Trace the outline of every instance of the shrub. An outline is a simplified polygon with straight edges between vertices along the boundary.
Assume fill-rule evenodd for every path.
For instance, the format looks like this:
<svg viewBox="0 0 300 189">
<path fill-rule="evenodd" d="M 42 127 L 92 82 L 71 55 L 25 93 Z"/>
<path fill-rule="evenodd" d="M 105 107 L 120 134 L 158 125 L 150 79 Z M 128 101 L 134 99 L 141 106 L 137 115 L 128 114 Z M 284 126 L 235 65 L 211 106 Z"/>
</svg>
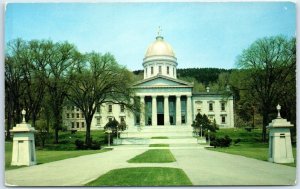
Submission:
<svg viewBox="0 0 300 189">
<path fill-rule="evenodd" d="M 82 150 L 87 149 L 86 144 L 85 146 L 84 141 L 77 139 L 76 141 L 75 139 L 75 144 L 77 149 Z"/>
<path fill-rule="evenodd" d="M 210 141 L 215 141 L 216 137 L 216 136 L 215 132 L 210 132 L 208 135 L 208 132 L 205 132 L 205 136 L 207 141 L 209 136 Z"/>
<path fill-rule="evenodd" d="M 215 140 L 212 140 L 210 144 L 211 146 L 218 147 L 229 147 L 232 141 L 232 139 L 227 135 L 223 138 L 215 138 Z"/>
<path fill-rule="evenodd" d="M 242 139 L 238 138 L 233 141 L 234 142 L 234 146 L 235 145 L 241 142 L 241 140 Z"/>
<path fill-rule="evenodd" d="M 98 150 L 102 147 L 101 146 L 100 142 L 96 141 L 92 141 L 91 144 L 90 149 L 94 150 Z"/>
<path fill-rule="evenodd" d="M 249 132 L 253 131 L 252 130 L 252 128 L 250 127 L 245 127 L 244 129 Z"/>
</svg>

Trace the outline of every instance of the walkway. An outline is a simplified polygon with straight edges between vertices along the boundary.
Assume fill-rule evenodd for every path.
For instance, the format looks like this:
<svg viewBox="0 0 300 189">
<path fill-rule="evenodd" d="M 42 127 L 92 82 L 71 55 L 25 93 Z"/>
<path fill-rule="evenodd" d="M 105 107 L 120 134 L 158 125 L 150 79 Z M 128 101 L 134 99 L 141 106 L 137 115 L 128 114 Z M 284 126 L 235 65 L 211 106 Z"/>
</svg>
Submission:
<svg viewBox="0 0 300 189">
<path fill-rule="evenodd" d="M 194 185 L 294 185 L 296 178 L 296 168 L 258 160 L 241 156 L 212 151 L 204 149 L 191 150 L 187 149 L 173 149 L 171 150 L 177 161 L 178 167 L 184 170 Z"/>
<path fill-rule="evenodd" d="M 189 146 L 187 149 L 182 146 L 169 146 L 177 161 L 173 163 L 127 163 L 126 161 L 150 148 L 142 145 L 135 146 L 129 145 L 117 146 L 114 150 L 103 153 L 89 155 L 48 163 L 35 166 L 5 171 L 6 181 L 7 185 L 32 186 L 81 186 L 95 179 L 113 169 L 129 167 L 174 167 L 183 169 L 194 185 L 289 185 L 294 184 L 296 171 L 296 168 L 266 162 L 244 157 L 206 150 L 199 146 Z"/>
<path fill-rule="evenodd" d="M 126 161 L 139 154 L 143 153 L 147 149 L 132 149 L 129 151 L 123 150 L 119 150 L 116 148 L 114 150 L 102 153 L 82 156 L 53 162 L 34 166 L 30 167 L 22 168 L 11 170 L 5 172 L 6 182 L 8 185 L 29 186 L 81 186 L 97 178 L 101 175 L 113 169 L 123 168 L 127 163 Z"/>
</svg>

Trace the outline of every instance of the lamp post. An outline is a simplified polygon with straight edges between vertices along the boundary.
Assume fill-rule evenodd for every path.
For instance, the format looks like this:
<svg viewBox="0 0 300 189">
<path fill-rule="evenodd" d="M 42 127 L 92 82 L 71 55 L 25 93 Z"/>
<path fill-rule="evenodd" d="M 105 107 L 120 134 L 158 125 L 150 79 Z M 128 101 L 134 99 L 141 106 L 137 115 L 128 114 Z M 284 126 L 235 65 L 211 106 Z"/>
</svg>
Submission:
<svg viewBox="0 0 300 189">
<path fill-rule="evenodd" d="M 201 134 L 200 135 L 202 139 L 202 124 L 200 124 L 200 132 Z"/>
<path fill-rule="evenodd" d="M 108 145 L 110 148 L 110 135 L 112 132 L 111 128 L 108 128 L 106 132 L 108 133 Z"/>
<path fill-rule="evenodd" d="M 210 130 L 208 130 L 208 144 L 210 147 Z"/>
</svg>

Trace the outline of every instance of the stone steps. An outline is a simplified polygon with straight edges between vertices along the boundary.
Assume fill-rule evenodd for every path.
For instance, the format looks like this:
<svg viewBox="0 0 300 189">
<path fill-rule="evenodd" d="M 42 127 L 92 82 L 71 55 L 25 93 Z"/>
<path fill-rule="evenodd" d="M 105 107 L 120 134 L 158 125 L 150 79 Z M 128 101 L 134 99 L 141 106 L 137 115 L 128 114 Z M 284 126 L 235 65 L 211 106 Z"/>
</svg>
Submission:
<svg viewBox="0 0 300 189">
<path fill-rule="evenodd" d="M 188 144 L 195 144 L 197 143 L 197 139 L 192 137 L 188 138 L 176 138 L 164 139 L 160 139 L 142 138 L 122 138 L 118 139 L 118 143 L 115 139 L 114 142 L 116 144 Z"/>
<path fill-rule="evenodd" d="M 166 126 L 162 127 L 153 127 L 131 128 L 122 132 L 120 135 L 121 135 L 121 138 L 145 138 L 158 137 L 163 136 L 171 138 L 176 137 L 186 137 L 188 138 L 193 136 L 193 130 L 191 127 L 181 126 Z"/>
<path fill-rule="evenodd" d="M 193 137 L 193 128 L 189 126 L 146 126 L 142 127 L 132 127 L 124 131 L 120 134 L 119 144 L 188 144 L 195 144 L 197 143 L 197 139 Z M 167 139 L 155 139 L 152 137 L 167 137 Z"/>
</svg>

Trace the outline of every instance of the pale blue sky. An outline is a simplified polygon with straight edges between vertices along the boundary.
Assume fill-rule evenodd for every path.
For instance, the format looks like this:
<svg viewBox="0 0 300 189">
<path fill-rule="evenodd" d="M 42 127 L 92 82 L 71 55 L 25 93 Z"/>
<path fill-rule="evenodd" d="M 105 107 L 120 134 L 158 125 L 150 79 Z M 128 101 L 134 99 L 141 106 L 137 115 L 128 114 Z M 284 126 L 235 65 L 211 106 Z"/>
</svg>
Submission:
<svg viewBox="0 0 300 189">
<path fill-rule="evenodd" d="M 5 35 L 6 42 L 19 37 L 26 40 L 37 39 L 50 39 L 54 41 L 68 41 L 76 45 L 81 52 L 87 52 L 94 51 L 102 53 L 109 52 L 113 54 L 119 63 L 131 70 L 142 69 L 142 60 L 149 44 L 155 40 L 158 26 L 162 27 L 162 34 L 167 42 L 171 44 L 177 56 L 179 68 L 204 67 L 234 68 L 236 57 L 256 39 L 267 36 L 282 35 L 289 37 L 295 36 L 296 30 L 296 12 L 294 3 L 275 3 L 270 3 L 110 3 L 96 3 L 92 4 L 76 3 L 49 3 L 39 4 L 35 3 L 25 4 L 8 4 L 6 8 Z"/>
</svg>

